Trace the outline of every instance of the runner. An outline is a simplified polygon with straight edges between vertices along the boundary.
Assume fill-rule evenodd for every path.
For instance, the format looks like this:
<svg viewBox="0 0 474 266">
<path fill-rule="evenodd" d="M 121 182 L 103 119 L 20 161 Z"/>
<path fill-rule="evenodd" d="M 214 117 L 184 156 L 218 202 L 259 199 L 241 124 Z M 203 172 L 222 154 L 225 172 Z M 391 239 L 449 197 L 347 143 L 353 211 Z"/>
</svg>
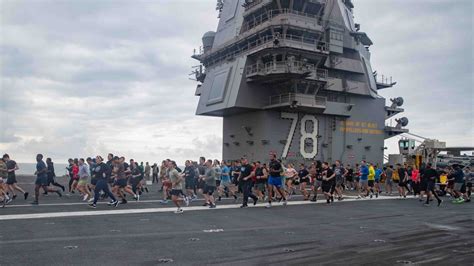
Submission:
<svg viewBox="0 0 474 266">
<path fill-rule="evenodd" d="M 94 170 L 97 164 L 95 158 L 93 159 L 89 157 L 86 160 L 86 162 L 89 166 L 89 173 L 90 171 L 91 180 L 89 186 L 89 190 L 92 194 L 95 190 L 95 187 L 97 183 L 97 179 L 94 174 L 93 176 Z M 89 202 L 93 202 L 94 199 L 91 196 L 91 198 L 89 201 Z"/>
<path fill-rule="evenodd" d="M 408 175 L 406 169 L 401 166 L 401 164 L 397 164 L 397 169 L 399 180 L 398 186 L 399 196 L 401 198 L 406 198 L 406 194 L 405 189 L 406 189 L 409 191 L 407 184 Z"/>
<path fill-rule="evenodd" d="M 382 169 L 380 168 L 378 164 L 376 164 L 375 169 L 375 178 L 374 176 L 375 186 L 374 184 L 375 191 L 376 195 L 375 193 L 376 198 L 378 198 L 379 194 L 383 192 L 382 191 L 380 184 L 384 174 Z"/>
<path fill-rule="evenodd" d="M 47 167 L 48 185 L 48 186 L 52 185 L 61 188 L 63 192 L 65 191 L 65 187 L 62 185 L 56 182 L 55 178 L 56 176 L 55 174 L 54 163 L 53 163 L 51 158 L 47 158 L 46 161 Z"/>
<path fill-rule="evenodd" d="M 6 207 L 4 206 L 12 201 L 12 199 L 8 196 L 7 191 L 7 186 L 5 182 L 6 182 L 8 175 L 7 167 L 5 162 L 2 157 L 1 159 L 0 157 L 0 199 L 2 202 L 2 207 Z"/>
<path fill-rule="evenodd" d="M 30 204 L 34 205 L 38 205 L 39 203 L 39 191 L 40 187 L 42 187 L 44 191 L 53 192 L 57 193 L 60 197 L 62 196 L 61 192 L 58 190 L 53 189 L 47 187 L 48 180 L 47 179 L 47 169 L 46 165 L 43 161 L 43 155 L 39 153 L 36 157 L 37 164 L 36 165 L 36 170 L 35 174 L 37 177 L 35 183 L 35 200 Z"/>
<path fill-rule="evenodd" d="M 206 167 L 205 174 L 199 177 L 204 181 L 204 184 L 203 193 L 206 201 L 203 206 L 205 206 L 209 205 L 209 208 L 216 208 L 215 201 L 213 195 L 216 189 L 216 175 L 212 160 L 206 160 L 208 161 L 204 164 Z"/>
<path fill-rule="evenodd" d="M 342 194 L 343 188 L 344 178 L 348 173 L 347 169 L 344 168 L 340 161 L 341 160 L 336 160 L 336 163 L 334 168 L 335 180 L 335 191 L 338 197 L 338 201 L 341 201 L 343 198 L 343 192 Z"/>
<path fill-rule="evenodd" d="M 295 180 L 298 175 L 298 172 L 294 169 L 294 165 L 290 163 L 291 164 L 288 164 L 286 169 L 285 170 L 285 179 L 284 181 L 286 185 L 286 190 L 289 200 L 291 197 L 291 196 L 295 194 L 295 190 L 293 184 L 296 180 Z"/>
<path fill-rule="evenodd" d="M 197 199 L 197 197 L 194 190 L 195 186 L 196 174 L 196 170 L 190 160 L 186 160 L 185 165 L 184 173 L 185 183 L 185 187 L 187 196 L 193 201 Z"/>
<path fill-rule="evenodd" d="M 70 192 L 74 194 L 77 187 L 78 181 L 79 183 L 79 177 L 78 172 L 79 174 L 79 162 L 77 158 L 76 157 L 73 161 L 72 168 L 72 178 L 73 180 L 71 186 L 72 191 Z"/>
<path fill-rule="evenodd" d="M 19 191 L 19 192 L 23 193 L 25 201 L 28 197 L 29 193 L 24 191 L 22 188 L 17 185 L 17 183 L 15 171 L 19 169 L 18 165 L 17 164 L 14 160 L 11 160 L 9 155 L 8 154 L 4 154 L 2 158 L 6 165 L 7 170 L 8 174 L 7 178 L 6 183 L 8 189 L 12 194 L 12 199 L 16 198 L 15 190 Z"/>
<path fill-rule="evenodd" d="M 90 171 L 89 167 L 85 162 L 83 158 L 79 158 L 79 170 L 78 177 L 79 175 L 79 180 L 77 184 L 77 189 L 82 193 L 83 197 L 83 201 L 87 201 L 88 199 L 92 197 L 92 193 L 90 191 L 88 187 L 88 183 L 90 175 Z"/>
<path fill-rule="evenodd" d="M 239 179 L 242 183 L 243 195 L 243 202 L 240 208 L 244 208 L 248 207 L 248 198 L 250 197 L 254 200 L 253 205 L 257 205 L 258 199 L 252 192 L 252 178 L 255 174 L 250 164 L 249 163 L 247 158 L 241 158 L 242 165 L 241 167 L 241 171 Z"/>
<path fill-rule="evenodd" d="M 232 183 L 230 175 L 231 173 L 231 168 L 228 162 L 223 161 L 222 165 L 223 165 L 222 169 L 221 182 L 219 187 L 218 188 L 219 197 L 218 200 L 221 201 L 221 197 L 227 192 L 229 194 L 234 197 L 234 201 L 238 200 L 237 199 L 236 193 L 237 189 L 233 182 Z"/>
<path fill-rule="evenodd" d="M 438 203 L 438 207 L 441 205 L 442 201 L 434 190 L 436 181 L 439 177 L 439 173 L 434 169 L 432 168 L 432 164 L 428 163 L 421 177 L 421 184 L 420 182 L 421 190 L 421 194 L 426 193 L 427 198 L 426 199 L 425 206 L 429 206 L 430 202 L 430 197 L 433 196 L 437 199 Z"/>
<path fill-rule="evenodd" d="M 136 198 L 136 196 L 131 189 L 132 188 L 127 187 L 127 181 L 125 169 L 125 165 L 123 160 L 117 156 L 116 156 L 112 159 L 114 159 L 114 167 L 112 172 L 113 172 L 114 181 L 112 190 L 114 194 L 119 196 L 122 199 L 121 204 L 126 204 L 127 202 L 123 193 L 122 190 L 124 190 L 135 198 Z"/>
<path fill-rule="evenodd" d="M 464 177 L 464 173 L 459 165 L 455 164 L 454 166 L 453 164 L 453 172 L 451 175 L 451 179 L 454 178 L 454 184 L 453 189 L 455 200 L 454 198 L 453 203 L 458 203 L 456 204 L 462 203 L 465 201 L 464 196 L 462 192 L 462 189 L 465 183 Z M 450 178 L 449 174 L 447 178 Z"/>
<path fill-rule="evenodd" d="M 330 169 L 329 164 L 328 162 L 324 162 L 322 166 L 323 167 L 322 178 L 322 190 L 326 198 L 327 204 L 329 204 L 334 201 L 334 199 L 331 193 L 331 189 L 336 181 L 334 180 L 335 176 L 334 172 Z"/>
<path fill-rule="evenodd" d="M 365 160 L 364 159 L 361 163 L 359 171 L 359 181 L 360 179 L 359 193 L 358 198 L 364 198 L 369 195 L 369 184 L 368 180 L 369 172 L 369 168 Z"/>
<path fill-rule="evenodd" d="M 152 183 L 158 183 L 159 181 L 158 177 L 159 171 L 159 169 L 156 163 L 154 163 L 152 167 Z"/>
<path fill-rule="evenodd" d="M 170 161 L 168 164 L 168 169 L 169 179 L 171 183 L 171 189 L 170 194 L 172 198 L 172 200 L 177 207 L 176 214 L 183 213 L 183 211 L 179 203 L 180 201 L 184 201 L 187 207 L 189 205 L 189 201 L 185 194 L 183 193 L 185 180 L 182 174 L 179 173 L 176 169 L 177 166 L 175 161 Z"/>
<path fill-rule="evenodd" d="M 307 184 L 311 183 L 310 182 L 310 176 L 309 171 L 308 171 L 303 163 L 301 163 L 300 166 L 300 168 L 298 172 L 299 182 L 299 188 L 303 196 L 304 201 L 309 200 L 310 193 L 306 190 Z"/>
<path fill-rule="evenodd" d="M 314 193 L 314 195 L 311 201 L 314 202 L 318 201 L 317 200 L 317 191 L 321 188 L 322 184 L 322 165 L 321 161 L 316 161 L 314 164 L 312 169 L 311 169 L 313 181 L 314 182 L 313 185 L 312 189 Z"/>
<path fill-rule="evenodd" d="M 467 198 L 465 201 L 465 202 L 469 202 L 471 201 L 472 185 L 474 181 L 474 174 L 473 169 L 472 171 L 470 167 L 466 167 L 465 169 L 465 173 L 466 185 L 466 194 Z"/>
<path fill-rule="evenodd" d="M 264 199 L 265 188 L 267 183 L 268 178 L 268 174 L 267 170 L 263 167 L 260 161 L 256 162 L 254 177 L 255 175 L 255 190 L 258 198 L 263 201 Z"/>
<path fill-rule="evenodd" d="M 389 165 L 388 167 L 384 168 L 385 177 L 385 188 L 386 192 L 385 193 L 389 195 L 392 195 L 393 187 L 393 173 L 394 173 L 393 169 L 393 165 Z"/>
<path fill-rule="evenodd" d="M 94 198 L 93 202 L 89 205 L 91 208 L 95 208 L 98 200 L 100 196 L 100 192 L 103 191 L 106 196 L 110 197 L 111 202 L 109 202 L 109 206 L 117 207 L 119 203 L 116 199 L 114 195 L 110 192 L 108 184 L 108 180 L 110 179 L 109 174 L 111 172 L 108 165 L 103 162 L 103 158 L 99 154 L 96 158 L 96 165 L 93 169 L 92 179 L 97 180 L 96 185 L 94 191 Z"/>
<path fill-rule="evenodd" d="M 282 187 L 282 183 L 281 174 L 283 171 L 281 163 L 276 159 L 276 154 L 272 153 L 270 155 L 269 171 L 268 186 L 268 203 L 265 208 L 271 208 L 272 206 L 272 201 L 274 189 L 278 192 L 280 196 L 283 201 L 283 205 L 285 206 L 287 205 L 287 201 L 283 192 L 281 188 Z"/>
<path fill-rule="evenodd" d="M 355 190 L 356 187 L 354 183 L 354 171 L 350 164 L 347 164 L 345 168 L 347 172 L 346 171 L 345 180 L 346 188 L 349 190 Z"/>
</svg>

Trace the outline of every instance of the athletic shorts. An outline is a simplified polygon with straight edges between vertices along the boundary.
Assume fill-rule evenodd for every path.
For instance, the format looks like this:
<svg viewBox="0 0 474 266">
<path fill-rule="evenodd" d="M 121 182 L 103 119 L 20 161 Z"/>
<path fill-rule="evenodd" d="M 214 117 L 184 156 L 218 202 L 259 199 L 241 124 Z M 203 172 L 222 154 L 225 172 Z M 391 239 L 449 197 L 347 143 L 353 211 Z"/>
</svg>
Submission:
<svg viewBox="0 0 474 266">
<path fill-rule="evenodd" d="M 77 184 L 80 185 L 84 186 L 87 185 L 87 179 L 80 179 Z"/>
<path fill-rule="evenodd" d="M 376 180 L 368 180 L 368 186 L 370 187 L 374 187 L 375 181 Z"/>
<path fill-rule="evenodd" d="M 96 178 L 92 178 L 91 181 L 91 185 L 96 186 L 98 181 L 98 179 Z"/>
<path fill-rule="evenodd" d="M 125 188 L 127 185 L 127 180 L 125 179 L 118 179 L 114 182 L 113 186 L 117 186 L 121 188 Z"/>
<path fill-rule="evenodd" d="M 16 176 L 10 176 L 12 177 L 7 177 L 6 184 L 8 185 L 12 185 L 16 183 L 17 183 Z"/>
<path fill-rule="evenodd" d="M 195 179 L 192 177 L 189 177 L 185 178 L 185 188 L 188 189 L 194 189 L 195 185 Z"/>
<path fill-rule="evenodd" d="M 256 189 L 260 191 L 264 191 L 265 189 L 265 183 L 256 183 L 255 186 Z"/>
<path fill-rule="evenodd" d="M 172 189 L 170 192 L 170 195 L 179 196 L 184 195 L 183 191 L 181 190 L 176 189 Z"/>
<path fill-rule="evenodd" d="M 380 179 L 375 179 L 375 183 L 380 183 Z"/>
<path fill-rule="evenodd" d="M 434 180 L 432 181 L 427 181 L 426 183 L 426 187 L 424 191 L 431 191 L 435 189 L 435 184 Z"/>
<path fill-rule="evenodd" d="M 281 188 L 282 186 L 282 182 L 281 177 L 276 177 L 270 176 L 268 179 L 268 185 L 278 187 L 276 188 Z"/>
<path fill-rule="evenodd" d="M 393 182 L 391 178 L 387 178 L 385 181 L 386 186 L 387 185 L 391 185 L 390 186 L 394 183 Z"/>
<path fill-rule="evenodd" d="M 360 181 L 360 177 L 355 177 L 354 181 L 359 183 Z"/>
<path fill-rule="evenodd" d="M 454 187 L 453 187 L 455 191 L 459 191 L 459 192 L 461 191 L 464 184 L 465 183 L 454 183 Z"/>
<path fill-rule="evenodd" d="M 197 188 L 200 189 L 204 189 L 206 185 L 205 186 L 205 181 L 203 180 L 199 180 L 197 184 Z"/>
<path fill-rule="evenodd" d="M 338 176 L 337 178 L 336 176 L 336 186 L 341 186 L 343 183 L 343 177 L 342 176 Z"/>
<path fill-rule="evenodd" d="M 322 187 L 322 191 L 326 193 L 329 193 L 331 190 L 332 186 L 333 185 L 329 183 L 329 184 L 324 183 L 321 187 Z"/>
<path fill-rule="evenodd" d="M 361 186 L 365 186 L 368 185 L 368 180 L 360 180 L 360 182 L 359 182 Z"/>
<path fill-rule="evenodd" d="M 314 184 L 315 189 L 316 189 L 322 186 L 322 181 L 320 180 L 315 179 Z"/>
<path fill-rule="evenodd" d="M 206 194 L 208 194 L 210 196 L 215 192 L 216 188 L 215 186 L 211 186 L 205 185 L 204 190 L 203 188 L 203 193 Z"/>
<path fill-rule="evenodd" d="M 35 183 L 35 185 L 46 186 L 48 185 L 48 181 L 47 177 L 37 177 Z"/>
<path fill-rule="evenodd" d="M 300 180 L 300 183 L 306 183 L 306 184 L 310 183 L 310 179 L 308 178 L 304 178 Z"/>
</svg>

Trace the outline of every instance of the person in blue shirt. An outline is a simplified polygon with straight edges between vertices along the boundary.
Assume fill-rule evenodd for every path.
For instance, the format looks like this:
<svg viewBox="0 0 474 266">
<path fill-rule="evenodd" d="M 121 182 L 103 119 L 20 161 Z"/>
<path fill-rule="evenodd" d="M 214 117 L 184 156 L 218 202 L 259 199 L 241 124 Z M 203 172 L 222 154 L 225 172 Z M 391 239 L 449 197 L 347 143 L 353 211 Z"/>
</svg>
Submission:
<svg viewBox="0 0 474 266">
<path fill-rule="evenodd" d="M 43 155 L 39 153 L 36 157 L 37 164 L 36 165 L 36 170 L 35 174 L 37 177 L 35 183 L 35 200 L 30 204 L 34 205 L 38 205 L 39 203 L 39 193 L 40 187 L 42 187 L 44 191 L 53 192 L 57 193 L 60 197 L 62 196 L 61 192 L 58 190 L 48 187 L 48 175 L 47 177 L 48 170 L 46 165 L 44 161 L 43 160 Z"/>
<path fill-rule="evenodd" d="M 236 201 L 237 199 L 236 192 L 237 188 L 231 180 L 231 170 L 230 163 L 225 161 L 222 161 L 221 168 L 221 178 L 220 176 L 221 181 L 218 188 L 218 192 L 219 198 L 218 196 L 218 201 L 221 201 L 221 199 L 224 194 L 228 194 L 233 196 Z"/>
<path fill-rule="evenodd" d="M 380 183 L 383 171 L 377 163 L 375 173 L 375 188 L 376 192 L 375 196 L 378 197 L 378 196 L 381 192 L 381 188 Z"/>
<path fill-rule="evenodd" d="M 360 189 L 358 198 L 364 197 L 365 198 L 368 193 L 369 189 L 368 185 L 368 181 L 369 169 L 365 160 L 364 159 L 361 163 L 359 170 L 360 176 Z"/>
</svg>

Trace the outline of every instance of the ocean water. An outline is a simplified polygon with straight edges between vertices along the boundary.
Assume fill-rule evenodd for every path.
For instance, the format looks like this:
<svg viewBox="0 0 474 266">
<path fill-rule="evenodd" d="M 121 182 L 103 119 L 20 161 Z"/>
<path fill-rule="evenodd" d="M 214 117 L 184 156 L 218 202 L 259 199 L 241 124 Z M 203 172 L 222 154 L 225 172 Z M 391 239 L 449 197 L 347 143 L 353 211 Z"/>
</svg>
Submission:
<svg viewBox="0 0 474 266">
<path fill-rule="evenodd" d="M 36 164 L 34 163 L 23 163 L 17 162 L 19 168 L 16 172 L 17 175 L 33 175 L 36 170 Z M 67 174 L 67 170 L 64 168 L 68 166 L 66 165 L 68 164 L 54 163 L 55 172 L 57 176 L 63 176 L 61 175 Z"/>
</svg>

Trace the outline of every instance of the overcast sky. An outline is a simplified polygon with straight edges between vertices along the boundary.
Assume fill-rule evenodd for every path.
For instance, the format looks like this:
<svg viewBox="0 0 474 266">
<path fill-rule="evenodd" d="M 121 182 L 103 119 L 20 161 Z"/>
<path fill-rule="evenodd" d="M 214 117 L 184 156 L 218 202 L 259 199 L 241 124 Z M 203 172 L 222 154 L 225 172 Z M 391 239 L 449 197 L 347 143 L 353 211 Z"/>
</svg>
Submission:
<svg viewBox="0 0 474 266">
<path fill-rule="evenodd" d="M 152 162 L 172 157 L 180 162 L 186 159 L 196 159 L 201 155 L 213 158 L 221 157 L 222 122 L 220 118 L 198 117 L 194 115 L 198 99 L 194 94 L 196 83 L 188 79 L 188 74 L 197 62 L 189 57 L 194 49 L 200 46 L 202 33 L 217 28 L 216 0 L 150 0 L 146 1 L 96 0 L 38 0 L 34 1 L 0 0 L 0 76 L 1 80 L 0 105 L 0 153 L 9 152 L 18 162 L 32 162 L 36 153 L 41 152 L 59 162 L 70 157 L 104 155 L 109 152 Z M 405 98 L 405 114 L 410 120 L 409 129 L 416 134 L 447 141 L 449 146 L 474 145 L 473 106 L 473 5 L 471 0 L 355 0 L 355 20 L 375 43 L 371 48 L 373 68 L 381 74 L 392 76 L 399 83 L 396 87 L 380 92 L 386 98 L 401 96 Z M 386 143 L 394 151 L 396 138 Z"/>
</svg>

